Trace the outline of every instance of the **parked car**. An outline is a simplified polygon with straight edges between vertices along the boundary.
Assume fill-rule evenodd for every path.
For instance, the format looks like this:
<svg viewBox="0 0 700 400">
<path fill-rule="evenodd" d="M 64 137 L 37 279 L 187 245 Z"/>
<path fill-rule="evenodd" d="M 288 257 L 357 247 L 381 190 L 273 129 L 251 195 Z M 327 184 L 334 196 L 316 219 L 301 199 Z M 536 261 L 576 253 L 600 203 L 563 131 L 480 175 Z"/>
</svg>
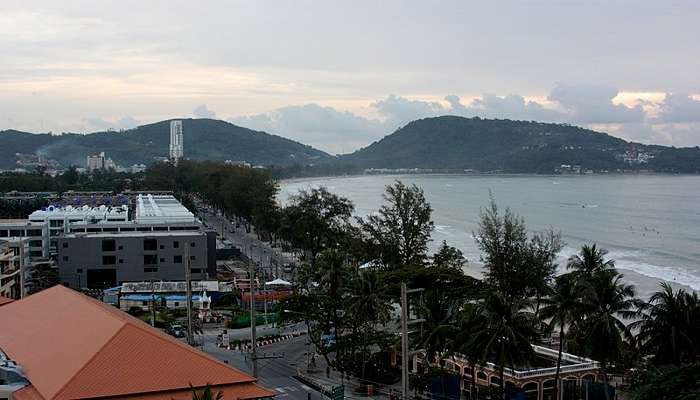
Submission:
<svg viewBox="0 0 700 400">
<path fill-rule="evenodd" d="M 171 335 L 177 338 L 182 338 L 186 337 L 186 332 L 183 326 L 181 325 L 172 325 L 168 328 L 167 332 Z"/>
</svg>

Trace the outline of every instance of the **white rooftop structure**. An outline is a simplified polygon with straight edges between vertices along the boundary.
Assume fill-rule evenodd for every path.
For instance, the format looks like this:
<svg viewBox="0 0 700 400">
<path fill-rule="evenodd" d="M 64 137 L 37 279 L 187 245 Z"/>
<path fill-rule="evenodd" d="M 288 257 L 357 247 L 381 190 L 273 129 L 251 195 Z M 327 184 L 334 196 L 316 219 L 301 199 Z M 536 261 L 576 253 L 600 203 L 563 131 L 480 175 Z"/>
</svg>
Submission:
<svg viewBox="0 0 700 400">
<path fill-rule="evenodd" d="M 64 207 L 58 207 L 50 206 L 44 209 L 35 211 L 29 215 L 29 220 L 33 223 L 43 223 L 49 221 L 57 221 L 64 220 L 65 224 L 79 222 L 94 223 L 103 221 L 118 222 L 128 220 L 128 206 L 124 205 L 114 207 L 103 205 L 96 207 L 91 207 L 87 205 L 80 207 L 74 207 L 69 205 Z M 64 224 L 55 224 L 51 223 L 52 228 L 64 227 Z"/>
<path fill-rule="evenodd" d="M 157 223 L 196 222 L 196 217 L 172 195 L 145 195 L 139 194 L 137 200 L 135 217 L 134 219 L 136 223 Z"/>
</svg>

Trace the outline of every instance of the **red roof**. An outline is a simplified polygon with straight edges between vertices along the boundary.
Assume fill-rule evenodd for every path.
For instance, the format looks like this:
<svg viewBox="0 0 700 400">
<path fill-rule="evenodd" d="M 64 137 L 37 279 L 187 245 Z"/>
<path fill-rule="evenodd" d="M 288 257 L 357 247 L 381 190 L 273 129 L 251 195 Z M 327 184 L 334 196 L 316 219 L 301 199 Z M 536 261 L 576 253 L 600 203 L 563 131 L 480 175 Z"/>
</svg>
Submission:
<svg viewBox="0 0 700 400">
<path fill-rule="evenodd" d="M 16 399 L 70 399 L 115 396 L 120 398 L 157 399 L 179 399 L 179 395 L 191 394 L 188 386 L 201 387 L 211 384 L 226 394 L 225 400 L 274 396 L 274 392 L 257 386 L 254 378 L 219 361 L 113 307 L 61 286 L 56 286 L 0 308 L 0 321 L 4 322 L 0 334 L 0 348 L 23 367 L 31 386 L 16 393 Z"/>
<path fill-rule="evenodd" d="M 5 305 L 3 304 L 8 304 L 14 301 L 15 300 L 2 296 L 0 296 L 0 306 Z"/>
</svg>

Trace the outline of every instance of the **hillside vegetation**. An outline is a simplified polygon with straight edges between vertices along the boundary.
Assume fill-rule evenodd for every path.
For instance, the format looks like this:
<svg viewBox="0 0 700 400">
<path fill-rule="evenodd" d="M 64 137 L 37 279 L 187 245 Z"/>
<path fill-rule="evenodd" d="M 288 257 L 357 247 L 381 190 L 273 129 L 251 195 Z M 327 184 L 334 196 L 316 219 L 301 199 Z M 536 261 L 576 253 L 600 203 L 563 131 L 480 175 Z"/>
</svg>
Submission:
<svg viewBox="0 0 700 400">
<path fill-rule="evenodd" d="M 15 166 L 15 153 L 41 154 L 56 160 L 64 167 L 71 165 L 85 166 L 87 155 L 103 151 L 119 165 L 126 166 L 138 163 L 150 164 L 158 157 L 168 157 L 170 120 L 166 120 L 122 132 L 103 132 L 86 135 L 72 134 L 55 135 L 43 134 L 33 134 L 15 131 L 0 132 L 0 168 L 11 168 Z M 183 124 L 185 147 L 185 157 L 195 160 L 205 160 L 222 161 L 226 160 L 245 161 L 255 165 L 284 165 L 316 163 L 333 159 L 330 155 L 306 145 L 281 137 L 237 126 L 224 121 L 208 119 L 184 119 Z"/>
<path fill-rule="evenodd" d="M 417 120 L 363 149 L 342 157 L 343 162 L 370 168 L 470 169 L 483 172 L 496 171 L 519 173 L 551 173 L 563 164 L 580 166 L 594 171 L 624 169 L 647 169 L 659 172 L 673 172 L 696 173 L 700 170 L 700 148 L 679 149 L 661 146 L 651 146 L 627 142 L 609 135 L 570 125 L 520 121 L 443 116 Z M 625 160 L 625 157 L 639 157 L 633 160 Z"/>
</svg>

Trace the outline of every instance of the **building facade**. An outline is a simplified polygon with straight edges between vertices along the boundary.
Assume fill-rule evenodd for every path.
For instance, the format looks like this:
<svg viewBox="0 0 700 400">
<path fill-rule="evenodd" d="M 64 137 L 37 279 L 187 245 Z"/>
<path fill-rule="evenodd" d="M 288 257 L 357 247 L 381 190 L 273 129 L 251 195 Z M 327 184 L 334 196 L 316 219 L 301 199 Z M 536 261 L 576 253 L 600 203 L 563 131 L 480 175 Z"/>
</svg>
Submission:
<svg viewBox="0 0 700 400">
<path fill-rule="evenodd" d="M 175 163 L 183 157 L 184 153 L 184 144 L 183 125 L 181 120 L 171 120 L 170 123 L 170 136 L 169 155 L 171 160 Z"/>
<path fill-rule="evenodd" d="M 28 256 L 32 258 L 45 258 L 49 257 L 49 235 L 48 222 L 38 221 L 40 222 L 33 222 L 23 219 L 17 219 L 13 220 L 0 220 L 0 240 L 23 239 L 27 240 L 28 250 Z"/>
<path fill-rule="evenodd" d="M 216 275 L 215 250 L 210 252 L 210 247 L 215 245 L 215 232 L 192 231 L 148 231 L 87 233 L 69 233 L 58 237 L 58 251 L 57 260 L 60 281 L 67 286 L 77 288 L 102 289 L 117 286 L 124 282 L 156 280 L 184 280 L 187 266 L 189 265 L 192 280 L 203 280 Z"/>
<path fill-rule="evenodd" d="M 0 297 L 4 297 L 12 299 L 18 299 L 21 297 L 22 273 L 26 270 L 29 265 L 29 248 L 27 240 L 16 239 L 12 239 L 7 241 L 0 241 Z"/>
</svg>

